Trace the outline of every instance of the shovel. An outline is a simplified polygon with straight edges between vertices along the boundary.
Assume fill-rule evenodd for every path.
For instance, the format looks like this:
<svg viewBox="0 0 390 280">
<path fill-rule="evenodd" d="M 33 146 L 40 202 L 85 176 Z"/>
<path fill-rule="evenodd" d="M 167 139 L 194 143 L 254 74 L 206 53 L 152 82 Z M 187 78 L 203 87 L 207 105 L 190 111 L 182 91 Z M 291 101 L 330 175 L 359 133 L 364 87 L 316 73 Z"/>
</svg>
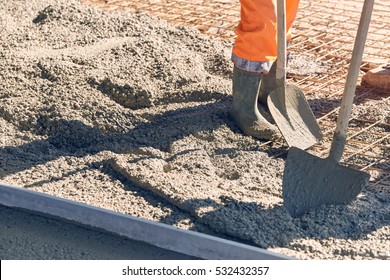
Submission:
<svg viewBox="0 0 390 280">
<path fill-rule="evenodd" d="M 269 93 L 267 100 L 269 110 L 282 135 L 290 147 L 293 146 L 303 149 L 307 149 L 317 143 L 322 139 L 322 134 L 320 128 L 302 91 L 297 86 L 290 84 L 286 84 L 286 30 L 285 7 L 285 0 L 278 0 L 277 5 L 277 15 L 278 19 L 277 38 L 278 44 L 276 76 L 276 89 Z"/>
<path fill-rule="evenodd" d="M 366 38 L 374 3 L 374 0 L 365 0 L 349 68 L 342 100 L 339 111 L 339 115 L 328 158 L 318 158 L 296 147 L 291 147 L 287 157 L 282 184 L 284 204 L 289 213 L 294 217 L 298 217 L 311 209 L 314 209 L 326 204 L 348 204 L 355 198 L 368 183 L 370 175 L 364 172 L 339 165 L 346 142 L 347 127 L 352 108 L 353 99 L 355 94 L 356 86 Z"/>
</svg>

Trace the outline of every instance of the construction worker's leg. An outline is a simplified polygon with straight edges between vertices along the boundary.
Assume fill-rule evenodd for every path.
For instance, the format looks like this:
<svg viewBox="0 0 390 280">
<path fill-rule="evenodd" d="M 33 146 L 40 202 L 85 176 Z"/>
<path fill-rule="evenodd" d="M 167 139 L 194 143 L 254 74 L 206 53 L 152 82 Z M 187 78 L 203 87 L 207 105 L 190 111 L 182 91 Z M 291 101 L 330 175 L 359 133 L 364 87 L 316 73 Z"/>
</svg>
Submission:
<svg viewBox="0 0 390 280">
<path fill-rule="evenodd" d="M 237 36 L 235 42 L 232 52 L 232 59 L 235 65 L 240 69 L 252 72 L 267 73 L 270 69 L 277 56 L 277 11 L 276 0 L 240 0 L 241 6 L 241 16 L 240 21 L 235 31 Z M 287 39 L 291 40 L 291 27 L 295 19 L 298 10 L 299 0 L 286 0 L 286 17 Z"/>
<path fill-rule="evenodd" d="M 260 113 L 258 107 L 258 97 L 259 87 L 263 74 L 242 70 L 234 66 L 233 73 L 233 101 L 230 110 L 230 116 L 236 124 L 245 134 L 256 138 L 269 140 L 280 137 L 279 131 L 277 127 L 266 120 Z"/>
<path fill-rule="evenodd" d="M 230 111 L 230 115 L 237 125 L 245 134 L 262 139 L 272 139 L 279 136 L 279 132 L 277 127 L 266 120 L 260 113 L 258 109 L 258 95 L 263 73 L 268 72 L 272 64 L 276 57 L 276 16 L 274 2 L 271 0 L 241 0 L 241 19 L 239 24 L 236 29 L 237 38 L 232 53 L 232 59 L 234 63 L 233 78 L 233 102 Z"/>
<path fill-rule="evenodd" d="M 241 14 L 240 21 L 235 31 L 237 36 L 235 42 L 232 52 L 232 59 L 236 67 L 247 71 L 261 73 L 268 72 L 272 63 L 276 58 L 277 53 L 276 34 L 277 22 L 275 0 L 240 0 L 241 6 Z"/>
</svg>

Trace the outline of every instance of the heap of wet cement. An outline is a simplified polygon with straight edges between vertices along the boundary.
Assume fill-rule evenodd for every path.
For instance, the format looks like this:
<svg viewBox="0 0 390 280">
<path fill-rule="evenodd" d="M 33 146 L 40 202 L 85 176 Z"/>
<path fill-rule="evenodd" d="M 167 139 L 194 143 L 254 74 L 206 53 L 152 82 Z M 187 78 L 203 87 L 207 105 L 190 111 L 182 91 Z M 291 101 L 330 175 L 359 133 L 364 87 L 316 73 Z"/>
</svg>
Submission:
<svg viewBox="0 0 390 280">
<path fill-rule="evenodd" d="M 229 118 L 227 113 L 231 100 L 231 65 L 229 59 L 230 46 L 218 41 L 208 39 L 195 30 L 187 27 L 176 27 L 155 18 L 140 14 L 106 12 L 81 5 L 78 1 L 44 0 L 0 4 L 0 35 L 8 40 L 0 41 L 0 117 L 2 138 L 0 172 L 1 180 L 8 183 L 180 227 L 236 239 L 296 257 L 330 259 L 389 258 L 390 204 L 388 193 L 368 190 L 352 204 L 345 206 L 325 206 L 296 219 L 291 218 L 282 205 L 281 185 L 286 147 L 284 143 L 265 143 L 243 135 Z"/>
</svg>

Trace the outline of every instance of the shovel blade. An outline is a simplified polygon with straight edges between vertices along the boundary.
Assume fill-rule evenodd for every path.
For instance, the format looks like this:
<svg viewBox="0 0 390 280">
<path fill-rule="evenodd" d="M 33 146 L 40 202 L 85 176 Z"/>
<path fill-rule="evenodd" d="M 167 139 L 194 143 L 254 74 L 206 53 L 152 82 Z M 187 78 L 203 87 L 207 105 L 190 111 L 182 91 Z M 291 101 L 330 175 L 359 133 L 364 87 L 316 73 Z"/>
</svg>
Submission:
<svg viewBox="0 0 390 280">
<path fill-rule="evenodd" d="M 311 209 L 315 209 L 323 205 L 338 205 L 350 203 L 362 190 L 368 183 L 370 175 L 364 172 L 343 166 L 330 158 L 322 159 L 314 156 L 293 146 L 289 151 L 287 158 L 284 172 L 282 188 L 284 205 L 292 217 L 298 217 Z"/>
<path fill-rule="evenodd" d="M 297 86 L 289 84 L 284 87 L 278 87 L 269 94 L 267 102 L 270 112 L 287 143 L 290 147 L 294 146 L 304 150 L 321 141 L 322 135 L 320 128 L 312 111 L 302 91 Z"/>
</svg>

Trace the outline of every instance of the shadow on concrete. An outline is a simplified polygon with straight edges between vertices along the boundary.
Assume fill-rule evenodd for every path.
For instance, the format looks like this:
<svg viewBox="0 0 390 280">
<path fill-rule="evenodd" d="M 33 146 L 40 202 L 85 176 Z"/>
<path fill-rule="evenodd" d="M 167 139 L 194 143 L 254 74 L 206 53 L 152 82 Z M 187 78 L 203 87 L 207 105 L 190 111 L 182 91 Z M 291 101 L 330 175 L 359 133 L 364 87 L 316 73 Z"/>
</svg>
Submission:
<svg viewBox="0 0 390 280">
<path fill-rule="evenodd" d="M 243 202 L 226 196 L 223 200 L 223 204 L 215 208 L 216 202 L 213 200 L 196 200 L 186 201 L 186 204 L 195 205 L 201 205 L 207 209 L 207 205 L 216 209 L 207 213 L 198 218 L 199 222 L 209 225 L 215 232 L 223 232 L 225 238 L 266 249 L 274 247 L 282 247 L 287 245 L 294 240 L 311 238 L 319 240 L 334 239 L 346 239 L 357 240 L 367 238 L 367 235 L 385 226 L 390 226 L 390 214 L 386 213 L 377 213 L 372 208 L 368 202 L 358 210 L 351 208 L 350 205 L 330 206 L 324 206 L 318 210 L 310 212 L 298 218 L 292 218 L 283 205 L 276 205 L 270 208 L 266 208 L 254 202 Z M 338 219 L 337 216 L 343 216 L 343 219 Z M 341 223 L 340 220 L 348 222 Z M 366 219 L 370 217 L 369 221 Z"/>
<path fill-rule="evenodd" d="M 79 121 L 53 120 L 43 131 L 47 137 L 45 140 L 35 141 L 16 147 L 4 147 L 0 149 L 0 155 L 3 160 L 0 163 L 0 177 L 26 170 L 34 166 L 51 161 L 63 156 L 71 156 L 82 157 L 95 154 L 103 151 L 111 151 L 117 153 L 125 153 L 143 147 L 151 147 L 164 151 L 168 151 L 171 144 L 175 141 L 202 131 L 213 131 L 222 125 L 226 125 L 235 132 L 240 133 L 238 129 L 228 117 L 229 100 L 219 100 L 214 103 L 193 107 L 169 111 L 155 117 L 153 121 L 137 124 L 133 129 L 126 133 L 118 133 L 104 134 L 95 127 L 88 126 Z M 314 212 L 297 219 L 292 219 L 282 205 L 276 205 L 271 208 L 265 208 L 258 204 L 238 201 L 231 198 L 224 198 L 224 203 L 201 217 L 195 217 L 195 211 L 187 211 L 197 220 L 210 227 L 211 231 L 222 232 L 234 240 L 240 239 L 240 241 L 266 248 L 277 246 L 282 246 L 296 239 L 309 237 L 321 239 L 331 238 L 341 238 L 360 239 L 379 228 L 390 224 L 390 216 L 378 216 L 368 223 L 361 224 L 361 216 L 357 215 L 346 206 L 339 206 L 333 209 L 332 215 L 319 215 L 326 210 Z M 151 197 L 149 202 L 155 207 L 158 203 L 152 198 L 158 195 L 123 180 L 125 187 L 136 188 L 140 196 Z M 85 168 L 103 168 L 104 172 L 116 179 L 121 178 L 114 170 L 110 170 L 104 162 L 96 162 Z M 205 205 L 213 206 L 217 202 L 210 200 L 188 201 L 188 205 Z M 348 223 L 337 224 L 337 219 L 331 218 L 335 215 L 346 215 L 350 217 Z M 175 217 L 166 216 L 161 222 L 172 224 L 177 222 Z M 371 211 L 368 207 L 361 210 L 363 216 Z M 34 187 L 46 183 L 42 181 L 25 187 Z M 165 202 L 179 208 L 170 201 Z M 50 178 L 50 180 L 60 180 L 61 178 Z M 219 150 L 220 154 L 229 151 Z M 64 176 L 72 176 L 71 172 Z"/>
<path fill-rule="evenodd" d="M 111 151 L 117 153 L 125 153 L 143 147 L 152 147 L 163 151 L 167 151 L 172 143 L 189 135 L 195 134 L 202 131 L 211 131 L 216 129 L 223 124 L 228 124 L 233 130 L 238 131 L 238 128 L 234 126 L 227 116 L 227 100 L 222 100 L 214 103 L 193 107 L 168 111 L 155 117 L 152 121 L 137 124 L 134 128 L 126 133 L 116 133 L 104 134 L 98 128 L 87 125 L 80 121 L 76 120 L 50 120 L 45 122 L 45 128 L 36 128 L 40 133 L 48 137 L 44 140 L 33 141 L 17 147 L 12 146 L 0 148 L 0 155 L 3 160 L 0 163 L 0 178 L 10 174 L 16 173 L 30 168 L 39 164 L 43 164 L 63 156 L 70 156 L 83 157 L 87 155 L 92 155 L 104 151 Z"/>
</svg>

